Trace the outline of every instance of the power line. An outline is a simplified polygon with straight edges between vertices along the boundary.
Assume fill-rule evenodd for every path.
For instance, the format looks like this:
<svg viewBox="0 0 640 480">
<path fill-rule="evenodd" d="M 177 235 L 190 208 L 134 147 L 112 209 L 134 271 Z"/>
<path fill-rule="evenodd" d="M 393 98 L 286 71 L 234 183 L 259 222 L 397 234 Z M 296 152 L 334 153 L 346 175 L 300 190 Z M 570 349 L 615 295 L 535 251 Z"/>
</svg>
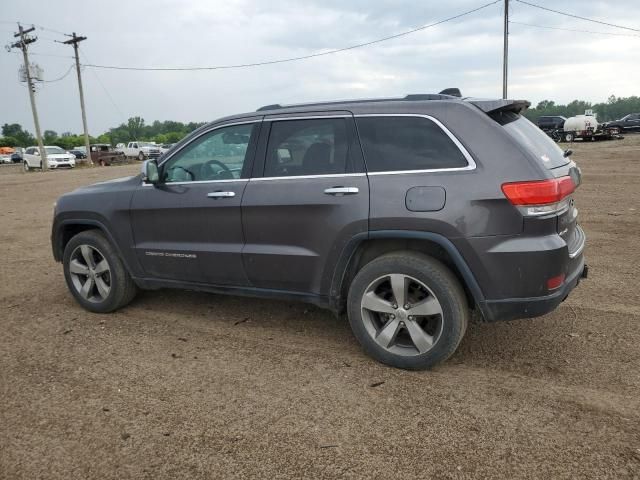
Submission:
<svg viewBox="0 0 640 480">
<path fill-rule="evenodd" d="M 140 71 L 185 71 L 214 70 L 233 69 L 254 67 L 291 62 L 324 56 L 364 47 L 398 38 L 418 32 L 471 14 L 503 1 L 504 0 L 495 0 L 471 10 L 430 24 L 425 25 L 403 32 L 389 36 L 358 44 L 318 53 L 301 56 L 282 59 L 244 64 L 197 67 L 126 67 L 109 65 L 87 64 L 83 66 L 94 68 L 119 70 Z"/>
<path fill-rule="evenodd" d="M 121 119 L 123 119 L 126 124 L 127 119 L 116 103 L 111 95 L 102 82 L 100 78 L 95 70 L 90 69 L 90 70 L 105 93 L 114 108 L 119 115 Z M 79 47 L 79 51 L 82 56 L 88 61 L 90 61 L 87 56 L 83 49 Z"/>
<path fill-rule="evenodd" d="M 514 0 L 520 3 L 536 8 L 547 11 L 566 16 L 608 26 L 637 32 L 640 32 L 640 29 L 637 29 L 628 27 L 605 22 L 598 20 L 588 18 L 577 15 L 556 10 L 525 1 L 526 0 Z"/>
<path fill-rule="evenodd" d="M 73 69 L 74 65 L 71 65 L 67 71 L 60 77 L 53 80 L 41 80 L 41 82 L 46 83 L 51 83 L 60 81 L 67 77 Z"/>
<path fill-rule="evenodd" d="M 532 27 L 547 29 L 566 31 L 571 32 L 584 33 L 616 36 L 631 37 L 640 38 L 640 35 L 628 34 L 622 33 L 602 32 L 585 30 L 571 29 L 558 27 L 546 26 L 514 21 L 509 21 L 509 23 Z"/>
</svg>

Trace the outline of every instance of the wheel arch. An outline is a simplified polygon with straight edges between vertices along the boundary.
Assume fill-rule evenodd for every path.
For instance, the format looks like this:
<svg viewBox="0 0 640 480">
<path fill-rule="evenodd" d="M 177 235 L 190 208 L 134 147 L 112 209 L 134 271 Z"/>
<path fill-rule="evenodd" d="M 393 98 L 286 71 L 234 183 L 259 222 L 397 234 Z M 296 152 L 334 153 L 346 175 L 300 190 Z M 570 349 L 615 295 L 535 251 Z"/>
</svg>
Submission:
<svg viewBox="0 0 640 480">
<path fill-rule="evenodd" d="M 344 249 L 333 274 L 329 296 L 330 308 L 339 313 L 345 311 L 347 292 L 351 281 L 362 266 L 378 256 L 395 251 L 413 251 L 427 254 L 439 260 L 449 267 L 459 280 L 465 291 L 469 304 L 481 309 L 484 304 L 484 296 L 480 287 L 468 265 L 454 244 L 442 235 L 430 232 L 393 230 L 369 231 L 354 237 Z"/>
<path fill-rule="evenodd" d="M 62 262 L 65 248 L 68 242 L 76 235 L 84 231 L 93 230 L 99 230 L 107 239 L 116 250 L 122 262 L 129 274 L 133 273 L 117 242 L 104 223 L 95 219 L 66 219 L 55 225 L 52 234 L 52 246 L 54 259 L 58 262 Z"/>
</svg>

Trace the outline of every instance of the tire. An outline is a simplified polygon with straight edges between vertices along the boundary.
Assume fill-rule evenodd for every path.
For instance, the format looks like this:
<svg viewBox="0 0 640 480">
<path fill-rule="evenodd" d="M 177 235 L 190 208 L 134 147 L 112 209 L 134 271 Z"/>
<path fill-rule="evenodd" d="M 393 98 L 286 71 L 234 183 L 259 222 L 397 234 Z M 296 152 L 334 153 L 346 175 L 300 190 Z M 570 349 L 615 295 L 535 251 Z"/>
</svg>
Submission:
<svg viewBox="0 0 640 480">
<path fill-rule="evenodd" d="M 102 159 L 100 160 L 99 161 L 99 166 L 104 167 L 106 165 L 104 160 Z"/>
<path fill-rule="evenodd" d="M 139 161 L 143 161 L 145 160 L 145 156 L 143 152 L 141 151 L 140 151 L 137 157 Z"/>
<path fill-rule="evenodd" d="M 23 168 L 25 172 L 29 172 L 31 169 L 27 161 L 25 160 L 23 163 Z"/>
<path fill-rule="evenodd" d="M 368 263 L 357 273 L 350 286 L 347 303 L 349 321 L 354 335 L 367 354 L 380 362 L 397 368 L 417 370 L 430 368 L 446 360 L 454 353 L 465 334 L 470 314 L 464 290 L 455 276 L 445 265 L 433 258 L 423 254 L 411 252 L 394 252 L 377 258 Z M 394 304 L 403 297 L 405 305 Z"/>
<path fill-rule="evenodd" d="M 564 140 L 567 142 L 573 142 L 575 137 L 574 138 L 574 134 L 570 132 L 568 132 L 564 134 Z"/>
<path fill-rule="evenodd" d="M 123 307 L 131 302 L 137 293 L 137 288 L 115 249 L 102 233 L 98 230 L 86 230 L 72 237 L 65 247 L 63 258 L 63 265 L 65 280 L 70 291 L 78 303 L 87 310 L 97 313 L 108 313 Z M 107 264 L 102 263 L 103 259 Z M 91 268 L 86 267 L 91 264 Z"/>
</svg>

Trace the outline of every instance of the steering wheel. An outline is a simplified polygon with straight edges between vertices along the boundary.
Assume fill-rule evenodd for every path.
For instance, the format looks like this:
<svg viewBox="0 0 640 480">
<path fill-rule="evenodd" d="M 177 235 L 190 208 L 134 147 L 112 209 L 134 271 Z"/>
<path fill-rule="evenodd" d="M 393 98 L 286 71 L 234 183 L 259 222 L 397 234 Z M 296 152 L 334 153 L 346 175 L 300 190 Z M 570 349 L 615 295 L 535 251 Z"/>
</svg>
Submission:
<svg viewBox="0 0 640 480">
<path fill-rule="evenodd" d="M 203 169 L 208 169 L 214 176 L 219 177 L 221 173 L 228 174 L 229 179 L 233 178 L 233 174 L 226 164 L 216 160 L 210 160 L 203 165 Z M 215 171 L 210 166 L 214 164 L 220 167 L 220 170 Z"/>
<path fill-rule="evenodd" d="M 174 179 L 172 170 L 173 171 L 178 169 L 183 171 L 190 176 L 190 181 L 191 181 L 195 180 L 195 176 L 193 172 L 186 168 L 179 165 L 175 165 L 168 169 L 167 170 L 167 177 L 168 177 L 173 181 L 182 181 L 179 179 Z M 170 178 L 168 174 L 171 172 L 172 173 Z"/>
</svg>

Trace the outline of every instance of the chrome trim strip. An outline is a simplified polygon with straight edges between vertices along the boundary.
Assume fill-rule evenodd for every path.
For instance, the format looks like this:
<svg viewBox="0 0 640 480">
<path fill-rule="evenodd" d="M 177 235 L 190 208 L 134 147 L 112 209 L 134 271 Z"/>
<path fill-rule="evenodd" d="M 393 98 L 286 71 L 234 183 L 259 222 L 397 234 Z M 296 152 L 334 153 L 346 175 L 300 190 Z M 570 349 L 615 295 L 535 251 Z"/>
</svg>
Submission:
<svg viewBox="0 0 640 480">
<path fill-rule="evenodd" d="M 464 167 L 443 168 L 433 169 L 405 170 L 374 172 L 368 172 L 368 175 L 412 174 L 415 173 L 428 173 L 447 172 L 475 170 L 477 166 L 474 160 L 468 151 L 449 129 L 436 118 L 429 115 L 408 113 L 408 114 L 393 113 L 391 114 L 359 114 L 353 115 L 357 118 L 362 117 L 421 117 L 430 120 L 443 130 L 446 135 L 451 139 L 461 152 L 469 164 Z"/>
<path fill-rule="evenodd" d="M 230 179 L 218 180 L 196 181 L 169 182 L 162 183 L 161 186 L 185 185 L 221 183 L 242 182 L 247 182 L 250 180 L 245 178 L 243 179 Z M 142 185 L 144 187 L 152 187 L 155 185 L 150 183 L 145 183 L 143 180 Z"/>
<path fill-rule="evenodd" d="M 348 174 L 329 174 L 313 175 L 291 176 L 269 177 L 253 177 L 249 179 L 250 182 L 259 181 L 285 180 L 292 179 L 303 179 L 326 178 L 331 178 L 354 177 L 364 177 L 367 175 L 364 173 L 350 173 Z"/>
<path fill-rule="evenodd" d="M 264 121 L 274 121 L 297 120 L 319 119 L 352 118 L 353 115 L 349 113 L 337 115 L 324 115 L 326 116 L 318 115 L 303 116 L 287 117 L 277 117 L 267 118 L 265 115 Z"/>
<path fill-rule="evenodd" d="M 584 232 L 580 226 L 576 224 L 576 227 L 578 234 L 582 237 L 580 238 L 581 242 L 578 247 L 574 252 L 569 252 L 569 258 L 573 259 L 574 258 L 581 254 L 586 244 L 586 236 Z"/>
</svg>

